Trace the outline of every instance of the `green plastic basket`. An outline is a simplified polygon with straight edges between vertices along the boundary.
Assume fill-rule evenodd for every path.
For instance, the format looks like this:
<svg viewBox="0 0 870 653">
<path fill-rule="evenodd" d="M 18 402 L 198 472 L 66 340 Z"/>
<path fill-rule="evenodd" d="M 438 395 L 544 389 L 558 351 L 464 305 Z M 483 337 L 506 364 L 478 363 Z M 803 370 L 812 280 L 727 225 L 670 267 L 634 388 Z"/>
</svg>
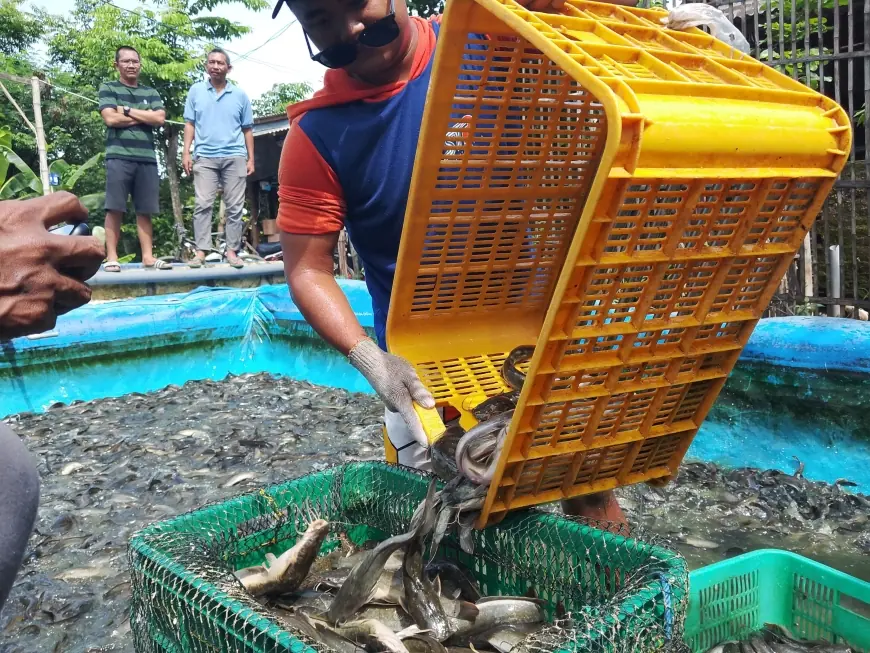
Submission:
<svg viewBox="0 0 870 653">
<path fill-rule="evenodd" d="M 797 636 L 810 640 L 823 639 L 831 642 L 848 644 L 856 651 L 870 653 L 870 584 L 794 553 L 771 549 L 753 552 L 694 571 L 690 576 L 690 599 L 686 622 L 686 639 L 693 651 L 700 653 L 728 640 L 739 640 L 769 622 L 787 628 Z"/>
<path fill-rule="evenodd" d="M 131 622 L 136 650 L 140 653 L 307 651 L 312 650 L 245 593 L 231 574 L 236 569 L 262 562 L 267 552 L 280 553 L 295 540 L 303 521 L 274 518 L 299 505 L 343 526 L 346 536 L 357 544 L 405 531 L 415 508 L 425 495 L 428 479 L 413 472 L 381 463 L 352 463 L 280 484 L 149 526 L 131 537 L 129 552 L 133 589 Z M 562 651 L 644 650 L 646 646 L 614 646 L 614 639 L 645 638 L 649 632 L 681 635 L 687 597 L 688 572 L 684 559 L 673 551 L 591 528 L 551 513 L 530 510 L 512 514 L 500 524 L 474 533 L 476 557 L 465 555 L 450 535 L 443 542 L 439 554 L 471 569 L 485 594 L 523 594 L 532 586 L 548 604 L 550 617 L 558 601 L 592 625 L 581 636 L 553 648 Z M 338 545 L 337 537 L 326 541 L 323 554 Z"/>
</svg>

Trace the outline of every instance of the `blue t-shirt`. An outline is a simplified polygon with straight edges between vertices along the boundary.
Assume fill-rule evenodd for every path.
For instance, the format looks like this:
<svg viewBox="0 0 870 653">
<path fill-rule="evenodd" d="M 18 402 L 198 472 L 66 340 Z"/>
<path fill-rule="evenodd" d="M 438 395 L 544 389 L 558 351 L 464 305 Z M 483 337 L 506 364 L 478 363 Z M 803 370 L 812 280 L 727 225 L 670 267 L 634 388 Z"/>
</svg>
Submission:
<svg viewBox="0 0 870 653">
<path fill-rule="evenodd" d="M 219 96 L 209 80 L 195 83 L 191 88 L 185 101 L 184 120 L 195 126 L 194 158 L 201 158 L 247 157 L 247 152 L 243 130 L 253 127 L 253 118 L 251 102 L 245 92 L 228 82 L 223 92 Z"/>
</svg>

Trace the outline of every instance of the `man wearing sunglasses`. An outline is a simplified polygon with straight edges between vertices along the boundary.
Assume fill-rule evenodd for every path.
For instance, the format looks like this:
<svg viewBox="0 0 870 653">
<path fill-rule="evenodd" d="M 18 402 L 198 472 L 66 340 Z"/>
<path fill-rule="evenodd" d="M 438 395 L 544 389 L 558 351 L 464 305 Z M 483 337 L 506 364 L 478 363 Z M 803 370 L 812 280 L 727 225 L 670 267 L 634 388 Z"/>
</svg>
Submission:
<svg viewBox="0 0 870 653">
<path fill-rule="evenodd" d="M 273 12 L 274 19 L 285 3 L 301 24 L 312 59 L 328 67 L 323 88 L 312 99 L 287 108 L 292 124 L 284 144 L 279 171 L 279 226 L 288 283 L 297 306 L 314 329 L 364 375 L 386 405 L 387 459 L 426 470 L 429 466 L 426 436 L 413 408 L 413 401 L 430 409 L 435 403 L 409 362 L 386 352 L 386 321 L 413 166 L 441 18 L 429 20 L 409 16 L 405 0 L 278 0 Z M 368 338 L 333 276 L 333 254 L 343 225 L 363 262 L 372 301 L 377 344 Z M 562 505 L 567 513 L 616 522 L 626 521 L 611 491 L 573 500 Z M 561 8 L 566 0 L 517 0 L 536 11 Z M 611 0 L 617 4 L 636 5 L 636 0 Z"/>
</svg>

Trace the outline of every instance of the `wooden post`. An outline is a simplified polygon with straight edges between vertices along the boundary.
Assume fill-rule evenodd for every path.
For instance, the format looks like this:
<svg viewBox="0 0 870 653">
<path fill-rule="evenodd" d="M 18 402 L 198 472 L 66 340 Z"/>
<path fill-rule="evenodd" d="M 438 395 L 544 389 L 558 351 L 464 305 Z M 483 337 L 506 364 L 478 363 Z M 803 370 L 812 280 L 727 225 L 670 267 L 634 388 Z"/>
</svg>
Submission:
<svg viewBox="0 0 870 653">
<path fill-rule="evenodd" d="M 41 103 L 40 80 L 34 75 L 31 80 L 34 118 L 39 161 L 40 175 L 43 187 L 43 194 L 48 196 L 52 191 L 49 179 L 49 170 L 47 160 L 47 145 L 44 130 L 41 107 Z"/>
<path fill-rule="evenodd" d="M 349 278 L 349 271 L 347 257 L 347 237 L 346 230 L 342 229 L 339 235 L 338 244 L 338 250 L 339 272 L 342 278 L 346 279 Z"/>
<path fill-rule="evenodd" d="M 801 257 L 803 297 L 814 297 L 815 293 L 813 279 L 813 264 L 811 240 L 811 235 L 808 231 L 804 238 L 801 250 Z"/>
<path fill-rule="evenodd" d="M 259 244 L 259 234 L 260 230 L 259 219 L 259 209 L 258 182 L 247 182 L 247 197 L 250 208 L 248 230 L 249 241 L 255 250 Z"/>
<path fill-rule="evenodd" d="M 841 295 L 840 270 L 840 252 L 839 245 L 833 245 L 828 248 L 828 268 L 829 290 L 829 297 L 833 299 L 840 299 Z M 828 316 L 833 317 L 841 317 L 841 306 L 838 304 L 830 304 L 828 307 Z"/>
</svg>

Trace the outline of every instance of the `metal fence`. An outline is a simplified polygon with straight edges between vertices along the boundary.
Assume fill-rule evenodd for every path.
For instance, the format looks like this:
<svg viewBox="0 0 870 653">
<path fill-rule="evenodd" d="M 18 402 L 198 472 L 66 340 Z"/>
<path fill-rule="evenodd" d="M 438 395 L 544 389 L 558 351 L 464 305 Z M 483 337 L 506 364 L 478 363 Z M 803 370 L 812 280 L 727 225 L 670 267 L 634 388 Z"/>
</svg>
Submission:
<svg viewBox="0 0 870 653">
<path fill-rule="evenodd" d="M 870 124 L 864 118 L 870 95 L 870 0 L 753 0 L 739 2 L 728 0 L 708 0 L 707 4 L 718 7 L 746 37 L 752 48 L 752 56 L 835 100 L 853 118 L 854 140 L 849 162 L 781 286 L 771 305 L 770 314 L 809 314 L 821 311 L 829 314 L 866 319 L 870 306 L 870 208 L 867 203 L 870 186 L 870 162 L 865 154 L 870 138 Z M 670 7 L 684 2 L 648 0 L 645 4 Z"/>
</svg>

